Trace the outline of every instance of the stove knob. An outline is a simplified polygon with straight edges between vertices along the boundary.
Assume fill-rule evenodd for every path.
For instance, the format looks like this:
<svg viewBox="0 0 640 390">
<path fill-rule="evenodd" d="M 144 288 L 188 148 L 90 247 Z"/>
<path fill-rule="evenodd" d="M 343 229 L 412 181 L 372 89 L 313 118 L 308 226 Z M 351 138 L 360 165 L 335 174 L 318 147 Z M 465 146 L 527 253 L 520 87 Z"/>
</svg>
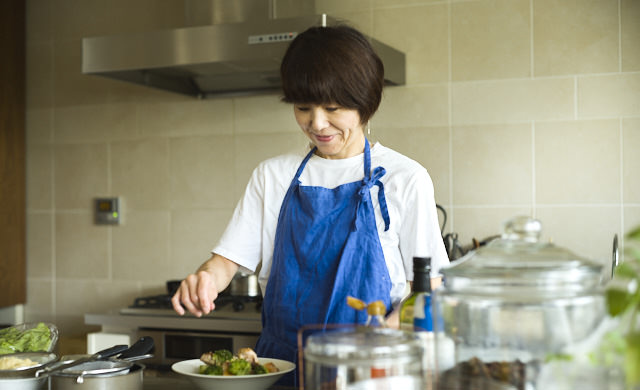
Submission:
<svg viewBox="0 0 640 390">
<path fill-rule="evenodd" d="M 234 302 L 233 305 L 233 310 L 236 312 L 242 311 L 244 308 L 244 304 L 241 302 Z"/>
</svg>

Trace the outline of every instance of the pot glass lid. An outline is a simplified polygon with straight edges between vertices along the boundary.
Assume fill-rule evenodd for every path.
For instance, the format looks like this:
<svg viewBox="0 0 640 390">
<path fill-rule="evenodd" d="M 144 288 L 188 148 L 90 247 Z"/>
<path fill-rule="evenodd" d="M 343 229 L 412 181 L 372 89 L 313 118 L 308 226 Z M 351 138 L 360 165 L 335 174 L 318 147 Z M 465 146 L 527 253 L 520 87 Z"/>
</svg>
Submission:
<svg viewBox="0 0 640 390">
<path fill-rule="evenodd" d="M 470 253 L 441 270 L 447 289 L 469 291 L 491 294 L 496 293 L 501 294 L 508 290 L 519 291 L 526 294 L 532 290 L 561 293 L 591 290 L 600 286 L 603 265 L 579 256 L 567 249 L 559 247 L 550 242 L 540 242 L 542 225 L 540 221 L 527 217 L 515 217 L 504 224 L 501 237 Z"/>
</svg>

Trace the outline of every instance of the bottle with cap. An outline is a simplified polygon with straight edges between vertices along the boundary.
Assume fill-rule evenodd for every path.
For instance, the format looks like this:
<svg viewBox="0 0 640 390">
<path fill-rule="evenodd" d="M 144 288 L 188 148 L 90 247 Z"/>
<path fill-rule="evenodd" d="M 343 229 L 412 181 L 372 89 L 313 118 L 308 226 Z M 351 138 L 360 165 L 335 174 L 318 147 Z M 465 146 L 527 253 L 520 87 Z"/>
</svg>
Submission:
<svg viewBox="0 0 640 390">
<path fill-rule="evenodd" d="M 431 309 L 431 286 L 430 282 L 431 260 L 429 257 L 413 257 L 413 271 L 414 275 L 411 294 L 402 302 L 400 312 L 400 328 L 403 330 L 429 332 L 433 332 L 433 323 Z"/>
</svg>

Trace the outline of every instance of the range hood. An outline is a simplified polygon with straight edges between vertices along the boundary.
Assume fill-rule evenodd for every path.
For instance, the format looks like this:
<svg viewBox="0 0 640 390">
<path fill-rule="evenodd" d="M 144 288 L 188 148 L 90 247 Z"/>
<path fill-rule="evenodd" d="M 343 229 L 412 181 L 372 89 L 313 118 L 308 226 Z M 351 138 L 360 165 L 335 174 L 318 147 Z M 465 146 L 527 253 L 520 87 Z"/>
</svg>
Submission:
<svg viewBox="0 0 640 390">
<path fill-rule="evenodd" d="M 337 22 L 325 14 L 320 15 L 278 19 L 265 19 L 251 22 L 227 23 L 119 35 L 84 38 L 82 42 L 82 70 L 84 74 L 96 75 L 188 95 L 199 98 L 245 94 L 253 94 L 278 91 L 280 87 L 279 65 L 282 58 L 291 40 L 299 33 L 314 25 L 326 26 Z M 405 83 L 405 54 L 372 38 L 368 38 L 384 63 L 386 84 L 400 85 Z"/>
</svg>

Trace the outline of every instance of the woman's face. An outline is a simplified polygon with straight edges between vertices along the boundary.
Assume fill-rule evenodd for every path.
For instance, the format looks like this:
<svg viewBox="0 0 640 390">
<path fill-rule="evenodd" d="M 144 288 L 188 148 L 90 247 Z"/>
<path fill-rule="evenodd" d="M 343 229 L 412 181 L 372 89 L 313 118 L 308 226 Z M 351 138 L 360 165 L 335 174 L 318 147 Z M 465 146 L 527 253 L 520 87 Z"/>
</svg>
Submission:
<svg viewBox="0 0 640 390">
<path fill-rule="evenodd" d="M 353 109 L 348 109 L 332 104 L 325 105 L 309 104 L 294 104 L 294 112 L 296 120 L 303 131 L 317 148 L 316 154 L 327 159 L 341 159 L 356 156 L 364 151 L 364 134 L 358 111 Z"/>
</svg>

